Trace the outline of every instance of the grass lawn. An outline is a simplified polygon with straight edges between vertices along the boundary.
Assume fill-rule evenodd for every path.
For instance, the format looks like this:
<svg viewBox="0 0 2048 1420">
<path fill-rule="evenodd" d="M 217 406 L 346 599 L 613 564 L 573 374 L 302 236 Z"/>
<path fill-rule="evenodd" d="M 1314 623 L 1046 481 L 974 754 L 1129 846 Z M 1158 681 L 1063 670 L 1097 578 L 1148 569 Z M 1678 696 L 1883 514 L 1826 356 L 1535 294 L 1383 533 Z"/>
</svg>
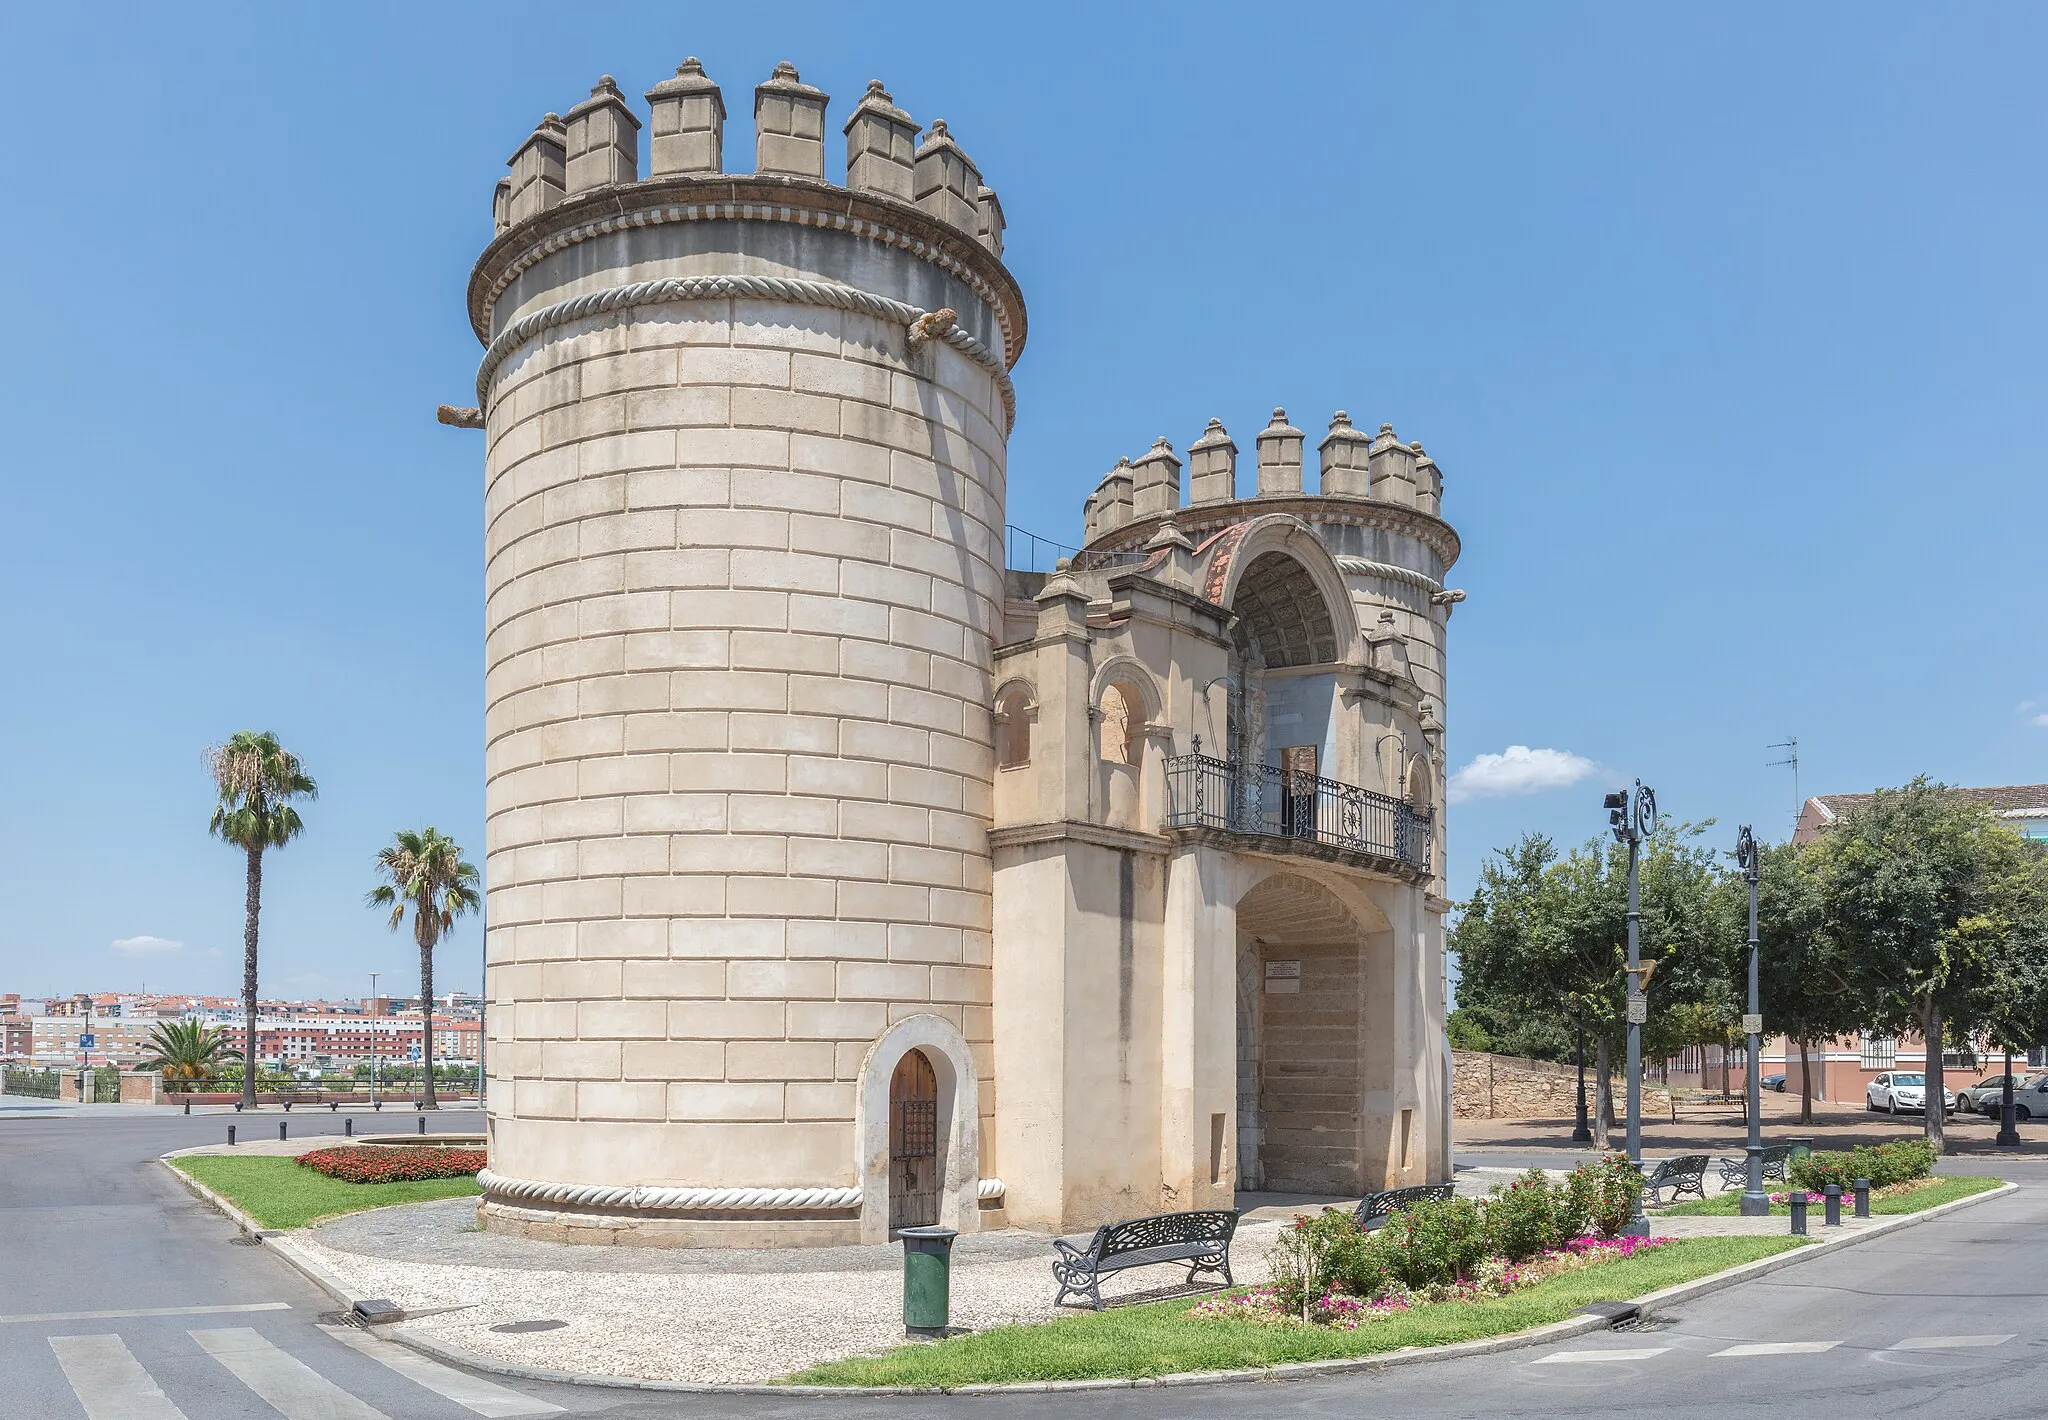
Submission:
<svg viewBox="0 0 2048 1420">
<path fill-rule="evenodd" d="M 480 1194 L 474 1177 L 404 1182 L 361 1184 L 330 1178 L 287 1157 L 198 1155 L 172 1159 L 173 1166 L 225 1197 L 267 1229 L 294 1229 L 325 1218 L 382 1206 Z"/>
<path fill-rule="evenodd" d="M 1506 1298 L 1420 1307 L 1350 1331 L 1298 1328 L 1189 1317 L 1195 1297 L 1061 1318 L 1037 1325 L 1012 1326 L 820 1366 L 787 1379 L 794 1384 L 938 1386 L 1160 1375 L 1346 1357 L 1502 1335 L 1564 1319 L 1589 1302 L 1628 1299 L 1787 1250 L 1800 1242 L 1789 1237 L 1684 1239 L 1634 1258 L 1568 1272 Z"/>
<path fill-rule="evenodd" d="M 1993 1177 L 1969 1176 L 1945 1176 L 1926 1188 L 1888 1198 L 1872 1198 L 1871 1209 L 1874 1216 L 1886 1216 L 1912 1213 L 1987 1191 L 2002 1186 L 2003 1180 Z M 1732 1216 L 1739 1212 L 1740 1190 L 1734 1190 L 1703 1200 L 1693 1200 L 1656 1210 L 1651 1219 L 1668 1216 Z M 1809 1218 L 1816 1226 L 1824 1205 L 1815 1203 L 1809 1205 Z M 1772 1216 L 1789 1216 L 1789 1206 L 1775 1203 L 1771 1209 Z M 1853 1194 L 1844 1194 L 1843 1211 L 1846 1217 L 1853 1211 Z M 1783 1185 L 1773 1185 L 1769 1191 L 1783 1191 Z"/>
</svg>

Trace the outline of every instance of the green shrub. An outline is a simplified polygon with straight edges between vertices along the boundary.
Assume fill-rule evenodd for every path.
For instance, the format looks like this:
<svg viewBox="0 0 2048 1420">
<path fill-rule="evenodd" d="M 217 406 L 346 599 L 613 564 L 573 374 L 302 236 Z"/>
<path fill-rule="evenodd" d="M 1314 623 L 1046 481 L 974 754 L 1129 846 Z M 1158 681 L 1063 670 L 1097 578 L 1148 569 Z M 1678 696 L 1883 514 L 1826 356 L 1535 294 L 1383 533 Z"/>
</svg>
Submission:
<svg viewBox="0 0 2048 1420">
<path fill-rule="evenodd" d="M 1412 1291 L 1435 1284 L 1448 1284 L 1473 1275 L 1490 1251 L 1481 1208 L 1472 1199 L 1454 1197 L 1447 1200 L 1425 1200 L 1395 1212 L 1374 1240 L 1377 1245 L 1386 1249 L 1387 1266 L 1401 1284 Z"/>
<path fill-rule="evenodd" d="M 1645 1179 L 1641 1171 L 1624 1154 L 1614 1153 L 1598 1164 L 1581 1165 L 1574 1173 L 1574 1178 L 1584 1174 L 1588 1180 L 1583 1187 L 1591 1230 L 1604 1238 L 1617 1237 L 1623 1232 L 1634 1213 Z"/>
<path fill-rule="evenodd" d="M 1486 1236 L 1491 1253 L 1517 1263 L 1562 1244 L 1566 1239 L 1559 1222 L 1559 1196 L 1541 1169 L 1533 1168 L 1511 1184 L 1496 1188 L 1482 1209 Z"/>
<path fill-rule="evenodd" d="M 1594 1175 L 1586 1165 L 1571 1172 L 1555 1192 L 1557 1222 L 1560 1236 L 1567 1241 L 1588 1235 L 1593 1227 L 1592 1217 L 1596 1193 Z"/>
<path fill-rule="evenodd" d="M 1866 1178 L 1874 1189 L 1931 1175 L 1935 1156 L 1932 1145 L 1923 1139 L 1901 1139 L 1873 1146 L 1862 1146 L 1849 1151 L 1816 1151 L 1792 1167 L 1789 1181 L 1793 1187 L 1819 1192 L 1831 1183 L 1839 1186 L 1846 1193 L 1852 1190 L 1855 1179 Z"/>
<path fill-rule="evenodd" d="M 1345 1256 L 1362 1250 L 1368 1239 L 1358 1228 L 1352 1212 L 1328 1207 L 1318 1216 L 1298 1215 L 1293 1224 L 1281 1230 L 1269 1255 L 1269 1278 L 1282 1307 L 1291 1313 L 1300 1313 L 1337 1283 Z"/>
</svg>

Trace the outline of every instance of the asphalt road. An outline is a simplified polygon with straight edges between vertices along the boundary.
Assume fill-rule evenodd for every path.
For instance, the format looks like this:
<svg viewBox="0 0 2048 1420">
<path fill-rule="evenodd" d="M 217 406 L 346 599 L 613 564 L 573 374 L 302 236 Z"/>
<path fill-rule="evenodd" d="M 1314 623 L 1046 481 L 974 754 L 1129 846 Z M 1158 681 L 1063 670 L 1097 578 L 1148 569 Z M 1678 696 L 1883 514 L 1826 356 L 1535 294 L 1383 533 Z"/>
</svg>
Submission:
<svg viewBox="0 0 2048 1420">
<path fill-rule="evenodd" d="M 1962 1171 L 1997 1171 L 2023 1184 L 2019 1193 L 1676 1307 L 1648 1330 L 1600 1334 L 1546 1347 L 1325 1379 L 1058 1395 L 847 1399 L 668 1395 L 477 1378 L 448 1367 L 362 1353 L 320 1327 L 334 1303 L 261 1248 L 235 1244 L 233 1227 L 185 1192 L 153 1162 L 161 1152 L 222 1137 L 222 1117 L 124 1116 L 109 1113 L 75 1117 L 0 1116 L 0 1418 L 28 1420 L 276 1420 L 461 1420 L 472 1416 L 558 1413 L 628 1416 L 1138 1417 L 1183 1420 L 1278 1416 L 1525 1417 L 1656 1417 L 1661 1420 L 1760 1415 L 2035 1417 L 2048 1411 L 2048 1344 L 2032 1324 L 2048 1291 L 2048 1166 L 2031 1160 L 1970 1161 Z M 340 1131 L 339 1118 L 294 1113 L 292 1132 Z M 475 1117 L 448 1111 L 433 1121 L 437 1132 L 475 1128 Z M 274 1135 L 274 1114 L 242 1125 Z M 157 1308 L 220 1309 L 138 1316 Z M 120 1315 L 52 1318 L 77 1311 Z"/>
</svg>

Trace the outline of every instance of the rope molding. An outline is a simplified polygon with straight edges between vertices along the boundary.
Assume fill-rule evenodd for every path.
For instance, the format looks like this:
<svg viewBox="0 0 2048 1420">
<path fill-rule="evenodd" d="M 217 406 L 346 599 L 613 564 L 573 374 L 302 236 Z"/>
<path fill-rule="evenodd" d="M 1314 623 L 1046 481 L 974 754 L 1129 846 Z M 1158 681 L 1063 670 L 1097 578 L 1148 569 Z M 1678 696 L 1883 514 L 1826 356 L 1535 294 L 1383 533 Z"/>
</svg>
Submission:
<svg viewBox="0 0 2048 1420">
<path fill-rule="evenodd" d="M 1441 583 L 1421 572 L 1399 566 L 1348 555 L 1340 555 L 1334 558 L 1340 570 L 1355 575 L 1374 576 L 1415 586 L 1434 594 L 1444 591 Z"/>
<path fill-rule="evenodd" d="M 492 340 L 482 356 L 477 379 L 479 407 L 488 411 L 491 380 L 516 348 L 537 335 L 579 319 L 645 305 L 740 297 L 819 305 L 873 316 L 909 327 L 930 314 L 914 306 L 845 285 L 798 278 L 719 275 L 663 279 L 634 283 L 580 296 L 534 311 L 509 325 Z M 977 339 L 955 325 L 929 338 L 942 341 L 987 370 L 998 383 L 1006 416 L 1005 435 L 1013 428 L 1016 415 L 1014 386 L 1001 360 Z"/>
<path fill-rule="evenodd" d="M 715 1211 L 806 1211 L 852 1209 L 861 1206 L 864 1191 L 858 1187 L 725 1188 L 579 1185 L 512 1178 L 485 1168 L 476 1177 L 485 1195 L 518 1202 L 620 1208 L 657 1212 Z M 976 1196 L 984 1201 L 1004 1196 L 1005 1184 L 999 1179 L 980 1179 Z"/>
<path fill-rule="evenodd" d="M 966 284 L 993 311 L 1007 347 L 1014 350 L 1016 334 L 1001 295 L 975 272 L 936 245 L 885 224 L 834 212 L 822 212 L 792 205 L 749 202 L 720 202 L 712 203 L 679 203 L 612 215 L 559 232 L 539 242 L 508 265 L 495 281 L 484 303 L 487 315 L 509 284 L 546 256 L 581 242 L 617 231 L 683 221 L 712 220 L 763 220 L 840 230 L 899 248 L 946 271 Z"/>
</svg>

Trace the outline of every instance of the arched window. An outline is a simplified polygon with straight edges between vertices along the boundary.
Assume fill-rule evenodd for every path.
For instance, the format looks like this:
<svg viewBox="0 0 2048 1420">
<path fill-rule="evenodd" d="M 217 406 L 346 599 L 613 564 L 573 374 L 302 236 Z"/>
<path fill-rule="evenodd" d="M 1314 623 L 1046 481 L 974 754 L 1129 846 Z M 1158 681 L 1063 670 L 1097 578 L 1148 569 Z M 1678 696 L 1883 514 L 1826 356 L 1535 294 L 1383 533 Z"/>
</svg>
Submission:
<svg viewBox="0 0 2048 1420">
<path fill-rule="evenodd" d="M 1134 713 L 1134 705 L 1143 703 L 1120 685 L 1113 683 L 1104 689 L 1100 708 L 1099 751 L 1101 759 L 1112 763 L 1129 764 L 1138 762 L 1138 748 L 1142 739 L 1143 722 L 1141 717 Z"/>
<path fill-rule="evenodd" d="M 1004 690 L 998 700 L 995 713 L 996 729 L 995 737 L 998 768 L 1004 769 L 1017 768 L 1030 764 L 1033 708 L 1028 690 L 1023 685 L 1014 685 Z"/>
</svg>

